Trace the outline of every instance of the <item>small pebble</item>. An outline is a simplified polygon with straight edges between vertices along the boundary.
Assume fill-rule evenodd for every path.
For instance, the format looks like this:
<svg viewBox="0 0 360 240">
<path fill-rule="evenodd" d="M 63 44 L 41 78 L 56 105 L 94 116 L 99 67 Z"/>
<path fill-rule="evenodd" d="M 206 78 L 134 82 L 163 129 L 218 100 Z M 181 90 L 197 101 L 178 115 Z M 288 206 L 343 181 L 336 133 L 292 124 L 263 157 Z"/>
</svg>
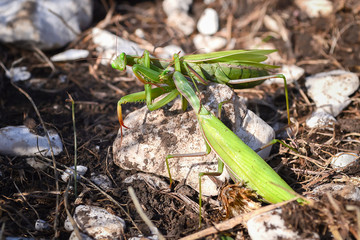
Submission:
<svg viewBox="0 0 360 240">
<path fill-rule="evenodd" d="M 94 206 L 82 205 L 76 206 L 75 212 L 73 217 L 78 226 L 80 230 L 87 233 L 91 237 L 95 239 L 123 239 L 124 230 L 125 226 L 125 221 L 119 217 L 110 213 L 103 208 L 98 207 Z"/>
<path fill-rule="evenodd" d="M 64 173 L 61 175 L 61 179 L 65 182 L 67 182 L 69 179 L 71 174 L 75 175 L 75 166 L 71 166 L 73 167 L 69 167 L 73 170 L 67 169 L 66 169 Z M 77 168 L 78 179 L 77 180 L 81 179 L 80 178 L 80 174 L 82 177 L 87 172 L 88 168 L 86 166 L 78 165 Z"/>
<path fill-rule="evenodd" d="M 348 166 L 353 163 L 357 161 L 359 161 L 359 155 L 358 155 L 354 153 L 347 153 L 341 152 L 339 153 L 338 153 L 333 157 L 331 161 L 331 165 L 334 169 L 347 167 Z"/>
<path fill-rule="evenodd" d="M 81 59 L 85 58 L 89 55 L 89 51 L 88 50 L 80 49 L 69 49 L 65 51 L 57 54 L 51 57 L 50 60 L 54 62 L 63 62 L 68 61 Z"/>
<path fill-rule="evenodd" d="M 91 178 L 89 179 L 97 185 L 104 190 L 110 190 L 108 189 L 112 188 L 112 183 L 108 176 L 104 175 L 105 174 L 100 174 L 96 175 L 95 173 L 91 173 Z"/>
<path fill-rule="evenodd" d="M 6 76 L 14 82 L 25 81 L 30 79 L 31 77 L 31 73 L 27 71 L 27 67 L 23 66 L 21 67 L 16 67 L 12 68 L 8 71 L 6 71 Z"/>
<path fill-rule="evenodd" d="M 197 28 L 200 33 L 206 35 L 211 35 L 215 34 L 218 31 L 219 27 L 219 18 L 217 13 L 214 9 L 210 8 L 206 8 L 208 9 L 205 9 L 197 24 Z"/>
<path fill-rule="evenodd" d="M 135 31 L 135 35 L 140 38 L 144 39 L 145 38 L 145 34 L 143 30 L 139 28 L 138 27 Z"/>
<path fill-rule="evenodd" d="M 44 231 L 49 229 L 50 227 L 50 226 L 46 221 L 39 219 L 37 219 L 35 225 L 35 229 L 38 231 Z"/>
</svg>

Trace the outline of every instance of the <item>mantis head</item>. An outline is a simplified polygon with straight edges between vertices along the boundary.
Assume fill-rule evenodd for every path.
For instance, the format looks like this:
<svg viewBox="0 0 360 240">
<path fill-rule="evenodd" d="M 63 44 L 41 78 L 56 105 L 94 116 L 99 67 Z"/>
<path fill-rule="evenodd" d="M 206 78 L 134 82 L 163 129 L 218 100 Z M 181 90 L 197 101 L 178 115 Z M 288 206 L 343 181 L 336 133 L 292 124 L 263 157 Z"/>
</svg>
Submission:
<svg viewBox="0 0 360 240">
<path fill-rule="evenodd" d="M 127 62 L 127 58 L 125 53 L 124 52 L 122 53 L 118 56 L 115 59 L 111 64 L 112 68 L 117 69 L 121 71 L 124 71 L 126 68 Z"/>
</svg>

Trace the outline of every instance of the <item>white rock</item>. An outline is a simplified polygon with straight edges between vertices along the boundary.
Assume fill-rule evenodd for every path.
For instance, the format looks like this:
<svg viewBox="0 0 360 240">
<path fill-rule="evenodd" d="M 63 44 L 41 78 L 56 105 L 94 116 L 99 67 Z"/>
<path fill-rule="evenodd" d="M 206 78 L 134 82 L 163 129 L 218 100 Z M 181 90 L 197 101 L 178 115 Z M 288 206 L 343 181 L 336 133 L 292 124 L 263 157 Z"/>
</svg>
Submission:
<svg viewBox="0 0 360 240">
<path fill-rule="evenodd" d="M 322 114 L 321 112 L 325 112 L 335 117 L 346 107 L 350 104 L 351 101 L 349 97 L 352 94 L 359 88 L 359 79 L 357 75 L 353 73 L 341 70 L 335 70 L 333 71 L 320 73 L 306 78 L 305 86 L 307 87 L 308 91 L 308 95 L 312 98 L 315 103 L 319 113 Z"/>
<path fill-rule="evenodd" d="M 214 34 L 218 31 L 219 27 L 219 19 L 218 14 L 214 9 L 210 8 L 206 8 L 204 11 L 197 24 L 197 28 L 200 33 L 206 35 L 210 35 Z"/>
<path fill-rule="evenodd" d="M 337 122 L 335 118 L 330 114 L 326 112 L 321 109 L 316 109 L 312 114 L 306 121 L 306 126 L 310 128 L 319 128 L 327 126 L 330 126 Z"/>
<path fill-rule="evenodd" d="M 250 236 L 252 240 L 261 240 L 265 239 L 267 240 L 290 239 L 302 240 L 305 239 L 296 232 L 286 227 L 284 221 L 281 217 L 281 209 L 276 209 L 271 211 L 260 214 L 248 220 L 247 225 L 247 229 Z M 320 239 L 318 235 L 314 233 L 314 237 L 309 239 Z"/>
<path fill-rule="evenodd" d="M 329 193 L 334 196 L 340 196 L 344 198 L 345 199 L 355 201 L 360 201 L 360 189 L 354 185 L 348 184 L 345 185 L 341 184 L 327 183 L 329 184 L 324 184 L 317 187 L 313 189 L 312 194 L 315 196 L 320 196 Z"/>
<path fill-rule="evenodd" d="M 121 146 L 120 132 L 113 145 L 113 150 L 114 162 L 123 169 L 134 169 L 145 172 L 153 173 L 168 177 L 165 163 L 165 159 L 167 155 L 175 153 L 189 153 L 202 152 L 206 151 L 205 145 L 194 111 L 181 112 L 181 107 L 178 100 L 171 109 L 164 109 L 164 107 L 155 111 L 149 112 L 146 106 L 129 114 L 125 120 L 125 125 L 130 129 L 124 129 L 124 135 Z M 202 102 L 210 105 L 209 109 L 217 109 L 218 103 L 231 99 L 231 103 L 224 104 L 223 109 L 225 122 L 232 126 L 233 132 L 252 148 L 256 149 L 264 145 L 274 138 L 274 130 L 245 107 L 231 89 L 225 85 L 215 84 L 209 84 L 202 92 L 205 97 Z M 217 170 L 217 158 L 213 152 L 205 157 L 174 159 L 170 159 L 169 162 L 173 178 L 180 181 L 186 178 L 186 183 L 198 191 L 198 172 L 212 172 Z M 207 177 L 202 178 L 203 190 L 203 195 L 218 195 L 216 185 Z M 262 157 L 267 156 L 271 148 L 268 148 L 259 153 Z M 224 173 L 219 179 L 222 180 L 229 177 Z M 236 115 L 233 113 L 235 108 Z"/>
<path fill-rule="evenodd" d="M 69 49 L 65 51 L 57 54 L 51 57 L 50 60 L 54 62 L 68 61 L 81 59 L 85 58 L 89 55 L 89 51 L 84 49 Z"/>
<path fill-rule="evenodd" d="M 175 28 L 181 31 L 184 35 L 188 36 L 188 35 L 192 34 L 195 28 L 195 22 L 193 18 L 189 16 L 186 12 L 181 11 L 177 11 L 170 15 L 167 19 L 167 24 L 171 27 Z"/>
<path fill-rule="evenodd" d="M 188 13 L 188 12 L 193 1 L 191 0 L 180 0 L 182 1 L 174 0 L 164 0 L 162 4 L 163 8 L 163 9 L 169 18 L 173 13 L 180 12 Z"/>
<path fill-rule="evenodd" d="M 112 188 L 112 183 L 108 176 L 107 176 L 104 174 L 99 174 L 91 173 L 91 178 L 89 179 L 101 188 L 105 190 L 110 190 L 108 189 Z"/>
<path fill-rule="evenodd" d="M 0 129 L 0 153 L 5 155 L 20 156 L 34 156 L 38 155 L 51 156 L 51 151 L 50 151 L 48 142 L 46 137 L 37 135 L 31 132 L 31 130 L 25 126 L 21 125 L 22 126 L 11 126 L 5 127 Z M 61 140 L 58 134 L 53 130 L 48 130 L 49 135 L 52 148 L 55 155 L 57 155 L 62 152 L 63 148 Z"/>
<path fill-rule="evenodd" d="M 225 38 L 221 37 L 204 35 L 200 34 L 198 34 L 194 37 L 193 41 L 195 46 L 199 51 L 200 52 L 207 53 L 219 50 L 225 47 L 227 42 L 227 41 Z"/>
<path fill-rule="evenodd" d="M 47 50 L 61 47 L 75 39 L 82 29 L 88 26 L 92 19 L 92 11 L 93 1 L 89 0 L 78 1 L 72 0 L 63 0 L 59 6 L 58 1 L 54 0 L 16 0 L 12 1 L 0 1 L 0 11 L 3 15 L 0 19 L 0 40 L 7 43 L 19 43 L 18 46 L 27 47 L 31 44 L 35 44 L 39 49 Z"/>
<path fill-rule="evenodd" d="M 65 171 L 61 176 L 61 179 L 66 182 L 68 181 L 71 175 L 75 176 L 75 166 L 71 166 L 73 167 L 69 167 L 73 170 L 67 169 Z M 77 171 L 77 177 L 79 181 L 80 177 L 80 176 L 84 176 L 88 169 L 86 166 L 78 165 L 76 169 Z"/>
<path fill-rule="evenodd" d="M 311 18 L 314 18 L 322 16 L 323 17 L 329 16 L 333 11 L 333 4 L 331 1 L 327 0 L 295 0 L 295 4 Z"/>
<path fill-rule="evenodd" d="M 27 80 L 31 78 L 31 73 L 27 71 L 27 67 L 23 66 L 21 67 L 13 67 L 9 69 L 11 70 L 6 70 L 6 76 L 14 82 L 23 81 Z"/>
<path fill-rule="evenodd" d="M 95 45 L 97 45 L 97 51 L 102 53 L 101 59 L 101 63 L 105 65 L 109 65 L 114 58 L 121 53 L 124 52 L 129 55 L 142 55 L 144 50 L 143 50 L 135 43 L 125 39 L 119 37 L 105 30 L 98 28 L 92 28 L 92 34 L 93 38 L 92 39 Z"/>
<path fill-rule="evenodd" d="M 35 223 L 35 230 L 40 231 L 44 231 L 49 229 L 50 227 L 50 225 L 45 221 L 41 219 L 37 219 Z"/>
<path fill-rule="evenodd" d="M 145 38 L 145 34 L 143 30 L 139 28 L 137 28 L 134 33 L 135 33 L 136 36 L 143 39 Z"/>
<path fill-rule="evenodd" d="M 349 153 L 339 152 L 333 158 L 332 157 L 331 164 L 334 169 L 338 168 L 342 168 L 346 167 L 351 164 L 359 160 L 359 155 L 358 155 L 354 153 Z"/>
<path fill-rule="evenodd" d="M 125 226 L 125 221 L 119 217 L 115 216 L 104 209 L 99 207 L 83 205 L 76 206 L 75 212 L 73 217 L 79 228 L 83 232 L 95 239 L 123 239 L 124 230 Z"/>
</svg>

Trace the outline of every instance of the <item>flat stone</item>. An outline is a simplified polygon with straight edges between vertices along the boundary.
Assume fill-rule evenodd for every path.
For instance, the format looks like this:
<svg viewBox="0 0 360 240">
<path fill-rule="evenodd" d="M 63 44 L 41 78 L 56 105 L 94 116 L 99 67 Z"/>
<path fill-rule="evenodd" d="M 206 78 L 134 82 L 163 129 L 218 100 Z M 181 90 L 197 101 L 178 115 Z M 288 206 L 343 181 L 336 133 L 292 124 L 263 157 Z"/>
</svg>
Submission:
<svg viewBox="0 0 360 240">
<path fill-rule="evenodd" d="M 341 70 L 335 70 L 328 72 L 323 72 L 306 78 L 305 85 L 308 91 L 308 95 L 312 98 L 315 103 L 317 108 L 322 108 L 321 109 L 335 117 L 346 107 L 350 104 L 351 101 L 349 97 L 352 94 L 359 88 L 359 80 L 358 76 L 354 73 L 349 72 Z"/>
<path fill-rule="evenodd" d="M 164 107 L 155 111 L 150 112 L 146 106 L 127 115 L 124 121 L 126 126 L 130 129 L 123 129 L 123 138 L 121 143 L 120 131 L 113 145 L 113 154 L 115 164 L 126 170 L 136 170 L 155 174 L 168 177 L 165 161 L 166 156 L 170 154 L 183 153 L 197 153 L 206 151 L 206 146 L 195 115 L 193 111 L 182 112 L 180 101 L 176 101 L 172 107 Z M 215 84 L 209 84 L 202 92 L 203 103 L 210 109 L 216 109 L 219 103 L 230 99 L 230 103 L 224 104 L 222 120 L 225 124 L 230 126 L 233 132 L 252 148 L 256 149 L 264 145 L 272 140 L 274 136 L 274 130 L 251 111 L 247 110 L 245 106 L 231 89 L 225 85 Z M 202 157 L 173 158 L 169 160 L 170 169 L 173 179 L 180 181 L 186 178 L 186 183 L 196 190 L 198 190 L 198 172 L 212 172 L 217 171 L 217 158 L 213 150 L 209 155 Z M 203 195 L 218 195 L 217 185 L 207 177 L 202 177 Z M 265 157 L 269 155 L 270 147 L 258 153 L 260 156 Z M 221 182 L 230 177 L 225 173 L 218 178 Z"/>
<path fill-rule="evenodd" d="M 19 126 L 11 126 L 5 127 L 0 129 L 0 153 L 5 155 L 20 156 L 35 156 L 40 155 L 47 156 L 51 156 L 50 148 L 46 136 L 41 136 L 36 134 L 30 129 L 23 125 Z M 50 129 L 48 132 L 52 148 L 55 156 L 61 153 L 63 149 L 62 142 L 59 135 L 55 131 Z"/>
<path fill-rule="evenodd" d="M 94 239 L 124 239 L 124 235 L 125 221 L 119 217 L 115 216 L 104 209 L 99 207 L 93 206 L 84 205 L 80 205 L 76 207 L 75 212 L 73 217 L 79 228 L 82 232 L 88 235 Z"/>
<path fill-rule="evenodd" d="M 8 43 L 17 44 L 21 47 L 30 48 L 32 44 L 41 49 L 46 50 L 54 49 L 62 47 L 77 38 L 82 29 L 86 28 L 92 20 L 93 4 L 91 0 L 84 0 L 80 2 L 75 0 L 62 0 L 60 6 L 58 1 L 54 0 L 17 0 L 13 1 L 0 1 L 0 12 L 3 13 L 0 19 L 0 41 Z"/>
<path fill-rule="evenodd" d="M 331 162 L 331 166 L 335 169 L 340 168 L 344 168 L 348 166 L 349 166 L 357 161 L 359 161 L 360 156 L 354 153 L 349 153 L 339 152 L 341 153 L 337 153 L 332 159 Z"/>
</svg>

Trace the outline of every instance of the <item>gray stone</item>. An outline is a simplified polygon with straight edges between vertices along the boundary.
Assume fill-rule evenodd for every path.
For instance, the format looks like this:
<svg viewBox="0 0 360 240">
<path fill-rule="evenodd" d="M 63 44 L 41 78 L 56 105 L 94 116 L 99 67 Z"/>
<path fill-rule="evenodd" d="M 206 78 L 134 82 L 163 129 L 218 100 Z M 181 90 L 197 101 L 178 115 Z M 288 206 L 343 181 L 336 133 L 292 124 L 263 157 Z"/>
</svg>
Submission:
<svg viewBox="0 0 360 240">
<path fill-rule="evenodd" d="M 124 129 L 122 142 L 121 143 L 120 131 L 113 145 L 113 150 L 114 162 L 122 168 L 127 170 L 134 169 L 163 176 L 168 177 L 165 161 L 166 156 L 170 154 L 181 153 L 189 153 L 206 152 L 206 147 L 195 114 L 192 110 L 185 112 L 180 111 L 181 106 L 180 101 L 176 101 L 170 109 L 166 107 L 150 112 L 146 106 L 129 114 L 125 119 L 125 125 L 130 129 Z M 236 134 L 246 143 L 252 148 L 256 149 L 264 145 L 274 138 L 274 130 L 253 113 L 245 108 L 245 106 L 231 89 L 225 85 L 215 84 L 209 84 L 203 92 L 203 102 L 208 109 L 216 109 L 219 103 L 230 99 L 231 102 L 223 105 L 223 116 L 222 121 L 231 126 L 232 131 Z M 186 178 L 186 183 L 198 191 L 198 172 L 213 172 L 217 170 L 217 158 L 213 150 L 209 155 L 202 157 L 173 158 L 169 160 L 170 169 L 173 179 L 181 181 Z M 218 193 L 216 184 L 207 177 L 202 177 L 203 195 L 217 195 Z M 269 154 L 270 148 L 266 148 L 258 154 L 264 158 Z M 225 173 L 218 178 L 222 181 L 230 177 Z"/>
<path fill-rule="evenodd" d="M 104 190 L 108 190 L 112 188 L 112 183 L 108 176 L 104 174 L 99 174 L 91 173 L 91 178 L 89 179 L 97 185 Z"/>
<path fill-rule="evenodd" d="M 30 129 L 25 126 L 21 125 L 22 126 L 11 126 L 5 127 L 0 129 L 0 153 L 5 155 L 20 156 L 37 156 L 35 155 L 51 156 L 51 152 L 49 146 L 46 136 L 42 136 L 34 134 Z M 50 129 L 48 132 L 52 148 L 55 156 L 62 152 L 63 149 L 62 142 L 59 135 L 55 131 Z"/>
<path fill-rule="evenodd" d="M 75 175 L 75 166 L 73 166 L 69 168 L 71 169 L 66 169 L 64 173 L 61 175 L 61 179 L 65 182 L 67 182 L 69 179 L 71 175 Z M 88 169 L 86 166 L 79 165 L 77 165 L 76 169 L 77 173 L 77 177 L 79 180 L 80 176 L 84 176 Z"/>
<path fill-rule="evenodd" d="M 328 113 L 324 115 L 324 121 L 317 120 L 318 123 L 324 122 L 324 124 L 327 124 L 329 115 L 335 117 L 346 107 L 350 104 L 351 101 L 349 97 L 352 94 L 359 88 L 359 80 L 358 76 L 354 73 L 349 72 L 341 70 L 335 70 L 333 71 L 320 73 L 306 78 L 306 82 L 305 84 L 308 90 L 308 95 L 312 98 L 316 105 L 318 113 Z"/>
<path fill-rule="evenodd" d="M 63 0 L 60 5 L 57 0 L 6 0 L 0 2 L 0 11 L 3 15 L 0 19 L 0 40 L 7 43 L 17 43 L 21 47 L 29 47 L 33 44 L 39 48 L 44 50 L 48 50 L 62 47 L 68 43 L 74 40 L 81 31 L 83 29 L 89 25 L 92 19 L 92 0 L 86 0 L 79 1 L 71 0 Z"/>
<path fill-rule="evenodd" d="M 75 212 L 73 217 L 80 230 L 94 239 L 123 239 L 124 230 L 125 226 L 125 221 L 119 217 L 115 216 L 104 209 L 99 207 L 84 205 L 80 205 L 76 207 Z"/>
<path fill-rule="evenodd" d="M 349 153 L 339 152 L 341 153 L 337 153 L 332 159 L 331 162 L 331 166 L 335 169 L 340 168 L 344 168 L 348 166 L 349 166 L 357 161 L 359 161 L 359 155 L 358 155 L 354 153 Z"/>
</svg>

